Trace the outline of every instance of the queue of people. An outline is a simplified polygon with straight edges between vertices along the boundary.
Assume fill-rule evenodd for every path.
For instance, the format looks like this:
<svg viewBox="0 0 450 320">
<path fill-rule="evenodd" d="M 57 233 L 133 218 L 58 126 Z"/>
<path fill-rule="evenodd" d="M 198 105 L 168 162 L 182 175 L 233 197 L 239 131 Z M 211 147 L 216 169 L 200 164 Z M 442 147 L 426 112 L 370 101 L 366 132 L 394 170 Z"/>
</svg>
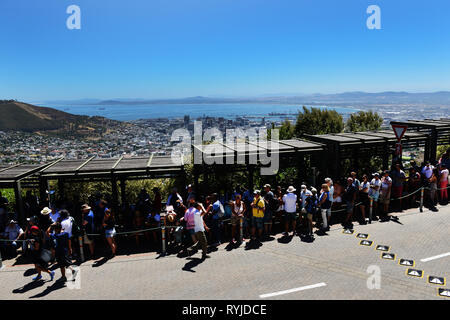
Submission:
<svg viewBox="0 0 450 320">
<path fill-rule="evenodd" d="M 202 249 L 202 259 L 208 258 L 208 249 L 229 241 L 229 245 L 236 246 L 243 242 L 259 245 L 281 231 L 283 237 L 299 236 L 313 238 L 314 234 L 325 235 L 333 224 L 340 223 L 345 228 L 352 228 L 355 221 L 364 224 L 377 219 L 389 219 L 388 213 L 419 205 L 420 191 L 424 190 L 424 204 L 433 211 L 437 210 L 436 203 L 447 204 L 449 179 L 448 161 L 444 160 L 434 166 L 427 162 L 420 166 L 411 161 L 408 176 L 399 162 L 389 170 L 364 174 L 360 177 L 353 171 L 345 178 L 334 181 L 330 178 L 325 178 L 318 188 L 303 183 L 297 188 L 292 185 L 286 188 L 264 184 L 262 189 L 251 190 L 237 185 L 231 194 L 219 194 L 199 195 L 190 184 L 181 195 L 176 188 L 172 189 L 165 204 L 158 188 L 152 189 L 153 197 L 142 188 L 136 204 L 123 207 L 122 212 L 129 213 L 117 220 L 116 213 L 101 195 L 92 198 L 89 204 L 83 204 L 78 207 L 62 202 L 42 208 L 38 213 L 28 217 L 26 225 L 21 228 L 15 219 L 3 220 L 14 216 L 0 212 L 2 217 L 0 235 L 4 241 L 0 241 L 0 248 L 4 257 L 14 257 L 20 247 L 23 253 L 29 253 L 38 272 L 35 281 L 47 272 L 52 280 L 55 273 L 49 269 L 49 264 L 55 261 L 60 268 L 63 280 L 66 271 L 80 255 L 79 247 L 84 247 L 85 260 L 95 258 L 97 246 L 103 241 L 109 250 L 108 258 L 117 254 L 117 229 L 136 242 L 137 246 L 152 244 L 158 248 L 162 242 L 161 227 L 165 227 L 165 242 L 186 249 L 189 256 Z M 0 206 L 6 207 L 7 199 L 0 195 Z M 77 215 L 71 215 L 68 208 Z"/>
</svg>

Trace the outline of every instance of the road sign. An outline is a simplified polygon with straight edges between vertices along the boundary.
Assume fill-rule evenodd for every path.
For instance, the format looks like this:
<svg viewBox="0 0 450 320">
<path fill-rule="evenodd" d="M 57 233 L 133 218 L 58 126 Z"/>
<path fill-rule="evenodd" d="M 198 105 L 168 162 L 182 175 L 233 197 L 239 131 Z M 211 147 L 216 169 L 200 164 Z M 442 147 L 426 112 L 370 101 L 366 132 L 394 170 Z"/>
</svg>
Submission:
<svg viewBox="0 0 450 320">
<path fill-rule="evenodd" d="M 400 259 L 399 261 L 399 265 L 408 266 L 414 267 L 415 263 L 414 260 Z"/>
<path fill-rule="evenodd" d="M 354 232 L 354 230 L 349 229 L 345 229 L 345 231 L 344 229 L 342 233 L 347 234 L 353 234 Z"/>
<path fill-rule="evenodd" d="M 414 277 L 422 278 L 423 276 L 423 271 L 421 270 L 408 268 L 406 272 L 407 275 Z"/>
<path fill-rule="evenodd" d="M 395 148 L 395 155 L 400 156 L 401 156 L 402 152 L 402 147 L 401 143 L 396 143 Z"/>
<path fill-rule="evenodd" d="M 366 239 L 370 236 L 368 234 L 358 233 L 356 236 L 357 238 Z"/>
<path fill-rule="evenodd" d="M 391 253 L 383 252 L 381 255 L 381 257 L 382 259 L 395 260 L 395 254 Z"/>
<path fill-rule="evenodd" d="M 445 285 L 446 283 L 446 279 L 444 277 L 428 276 L 428 283 L 430 283 L 440 285 Z"/>
<path fill-rule="evenodd" d="M 394 131 L 394 133 L 398 141 L 399 143 L 407 130 L 407 126 L 405 125 L 391 124 L 392 127 Z"/>
</svg>

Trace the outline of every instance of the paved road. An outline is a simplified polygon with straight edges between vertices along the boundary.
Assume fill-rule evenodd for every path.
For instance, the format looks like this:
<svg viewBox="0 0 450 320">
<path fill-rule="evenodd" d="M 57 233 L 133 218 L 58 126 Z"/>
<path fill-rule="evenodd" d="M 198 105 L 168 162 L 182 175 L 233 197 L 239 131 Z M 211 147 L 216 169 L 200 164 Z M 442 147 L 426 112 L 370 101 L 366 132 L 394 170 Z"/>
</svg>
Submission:
<svg viewBox="0 0 450 320">
<path fill-rule="evenodd" d="M 220 246 L 218 251 L 211 253 L 211 258 L 199 264 L 200 252 L 190 258 L 179 258 L 174 255 L 160 258 L 153 253 L 116 257 L 97 267 L 91 261 L 81 265 L 79 282 L 81 289 L 71 289 L 59 282 L 40 281 L 33 284 L 30 265 L 11 266 L 11 261 L 6 262 L 7 266 L 0 271 L 0 299 L 195 299 L 367 299 L 450 299 L 437 296 L 438 288 L 450 288 L 450 255 L 441 255 L 450 252 L 450 206 L 445 206 L 437 213 L 426 210 L 421 214 L 414 208 L 398 215 L 398 222 L 376 222 L 370 225 L 360 226 L 356 223 L 353 234 L 343 234 L 341 226 L 335 225 L 326 236 L 316 236 L 312 243 L 303 242 L 298 236 L 287 243 L 279 242 L 279 238 L 264 243 L 260 248 L 247 250 L 244 245 L 228 252 L 225 245 Z M 368 266 L 378 266 L 380 271 L 380 289 L 367 289 Z M 414 269 L 423 270 L 423 277 L 419 278 L 406 275 L 407 267 L 399 265 L 399 258 L 415 260 Z M 381 259 L 381 251 L 374 250 L 378 244 L 389 246 L 389 252 L 396 255 L 394 261 Z M 427 276 L 445 277 L 447 282 L 445 286 L 427 283 Z M 358 244 L 362 241 L 355 236 L 359 233 L 366 233 L 373 244 L 369 247 Z M 420 261 L 427 258 L 434 258 L 428 261 Z"/>
</svg>

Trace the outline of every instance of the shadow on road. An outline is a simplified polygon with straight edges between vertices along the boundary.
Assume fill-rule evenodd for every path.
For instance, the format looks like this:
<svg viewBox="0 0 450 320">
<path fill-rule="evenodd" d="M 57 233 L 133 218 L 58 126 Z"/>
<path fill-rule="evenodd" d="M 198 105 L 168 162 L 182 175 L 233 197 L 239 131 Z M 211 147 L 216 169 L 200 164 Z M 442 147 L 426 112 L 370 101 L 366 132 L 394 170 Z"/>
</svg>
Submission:
<svg viewBox="0 0 450 320">
<path fill-rule="evenodd" d="M 300 234 L 300 236 L 299 236 L 301 241 L 303 242 L 310 243 L 314 242 L 315 239 L 313 235 L 306 235 Z"/>
<path fill-rule="evenodd" d="M 111 259 L 108 257 L 103 257 L 102 259 L 95 261 L 92 265 L 92 267 L 99 267 L 106 263 L 106 262 Z"/>
<path fill-rule="evenodd" d="M 30 297 L 30 299 L 34 298 L 38 298 L 43 297 L 56 290 L 61 289 L 65 287 L 65 281 L 64 281 L 60 279 L 56 281 L 55 281 L 52 285 L 47 287 L 44 291 L 40 293 Z"/>
<path fill-rule="evenodd" d="M 22 287 L 18 288 L 13 290 L 12 293 L 24 293 L 39 287 L 43 286 L 45 282 L 44 280 L 37 280 L 39 281 L 34 281 L 27 284 Z"/>
<path fill-rule="evenodd" d="M 293 238 L 293 235 L 284 235 L 276 241 L 278 241 L 278 242 L 283 244 L 287 244 L 291 242 Z"/>
<path fill-rule="evenodd" d="M 250 241 L 246 243 L 245 248 L 245 250 L 252 250 L 259 249 L 262 245 L 262 243 L 258 241 L 252 240 L 250 240 Z"/>
<path fill-rule="evenodd" d="M 26 277 L 36 274 L 37 274 L 37 272 L 35 268 L 29 268 L 31 269 L 27 269 L 24 273 L 23 276 Z"/>
<path fill-rule="evenodd" d="M 203 260 L 199 258 L 188 258 L 186 259 L 191 260 L 185 264 L 182 269 L 183 271 L 196 272 L 195 270 L 191 270 L 195 267 L 202 263 L 205 260 Z"/>
</svg>

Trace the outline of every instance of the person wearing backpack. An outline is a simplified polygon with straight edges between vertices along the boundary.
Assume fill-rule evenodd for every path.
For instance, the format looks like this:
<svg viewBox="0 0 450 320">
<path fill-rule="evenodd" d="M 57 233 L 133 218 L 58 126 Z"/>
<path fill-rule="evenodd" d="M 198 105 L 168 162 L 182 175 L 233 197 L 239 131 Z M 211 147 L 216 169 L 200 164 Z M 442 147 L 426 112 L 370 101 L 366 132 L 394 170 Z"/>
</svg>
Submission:
<svg viewBox="0 0 450 320">
<path fill-rule="evenodd" d="M 73 240 L 74 238 L 73 231 L 78 232 L 80 231 L 78 226 L 77 225 L 75 229 L 79 229 L 78 230 L 74 230 L 74 220 L 66 209 L 63 209 L 59 211 L 60 216 L 57 222 L 61 222 L 62 231 L 67 233 L 69 237 L 68 245 L 68 249 L 69 257 L 71 257 L 73 253 L 72 246 Z"/>
<path fill-rule="evenodd" d="M 319 199 L 319 204 L 321 211 L 322 221 L 323 219 L 322 230 L 325 231 L 329 231 L 329 226 L 327 222 L 327 210 L 331 208 L 331 204 L 329 192 L 330 190 L 328 184 L 324 183 L 323 185 L 322 183 L 322 192 Z"/>
<path fill-rule="evenodd" d="M 305 210 L 308 230 L 308 236 L 312 237 L 313 235 L 313 218 L 316 212 L 318 203 L 317 192 L 316 188 L 312 188 L 311 191 L 311 195 L 308 195 L 305 199 L 305 207 L 301 211 Z"/>
</svg>

